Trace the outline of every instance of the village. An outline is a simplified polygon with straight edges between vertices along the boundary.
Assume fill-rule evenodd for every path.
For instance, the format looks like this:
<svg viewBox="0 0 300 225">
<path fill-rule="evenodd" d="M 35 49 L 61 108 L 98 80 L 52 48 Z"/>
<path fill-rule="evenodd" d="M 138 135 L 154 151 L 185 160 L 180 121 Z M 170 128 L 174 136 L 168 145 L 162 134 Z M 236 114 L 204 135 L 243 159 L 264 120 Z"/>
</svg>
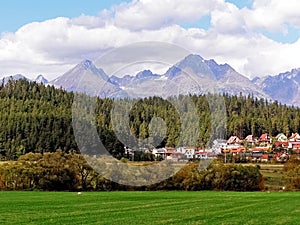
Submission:
<svg viewBox="0 0 300 225">
<path fill-rule="evenodd" d="M 190 161 L 200 159 L 223 158 L 225 163 L 228 162 L 241 162 L 245 163 L 250 162 L 286 162 L 292 154 L 300 154 L 300 136 L 298 133 L 294 133 L 289 137 L 282 133 L 279 134 L 275 137 L 271 137 L 267 132 L 258 137 L 254 137 L 253 135 L 248 135 L 244 140 L 236 136 L 231 136 L 228 140 L 222 139 L 213 140 L 213 145 L 209 148 L 204 149 L 192 147 L 183 147 L 173 148 L 171 147 L 155 148 L 151 150 L 146 148 L 142 148 L 138 150 L 135 150 L 125 147 L 125 154 L 132 160 L 137 151 L 147 154 L 152 154 L 156 160 L 169 160 L 177 162 L 180 161 Z"/>
</svg>

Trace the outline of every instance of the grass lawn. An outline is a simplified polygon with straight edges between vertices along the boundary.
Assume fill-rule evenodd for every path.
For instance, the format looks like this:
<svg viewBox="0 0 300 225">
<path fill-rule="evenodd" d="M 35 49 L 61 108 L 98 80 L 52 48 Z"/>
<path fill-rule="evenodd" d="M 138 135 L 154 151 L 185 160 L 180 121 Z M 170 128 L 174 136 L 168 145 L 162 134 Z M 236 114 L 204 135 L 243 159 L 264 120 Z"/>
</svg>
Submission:
<svg viewBox="0 0 300 225">
<path fill-rule="evenodd" d="M 271 193 L 263 192 L 252 193 L 222 192 L 175 192 L 103 192 L 83 193 L 79 196 L 77 193 L 47 192 L 0 192 L 0 224 L 94 224 L 129 224 L 133 225 L 146 224 L 253 224 L 300 224 L 300 193 L 276 192 Z"/>
<path fill-rule="evenodd" d="M 262 174 L 265 180 L 265 189 L 267 190 L 276 191 L 280 190 L 284 185 L 285 187 L 285 182 L 283 174 L 283 164 L 260 164 L 260 171 Z"/>
</svg>

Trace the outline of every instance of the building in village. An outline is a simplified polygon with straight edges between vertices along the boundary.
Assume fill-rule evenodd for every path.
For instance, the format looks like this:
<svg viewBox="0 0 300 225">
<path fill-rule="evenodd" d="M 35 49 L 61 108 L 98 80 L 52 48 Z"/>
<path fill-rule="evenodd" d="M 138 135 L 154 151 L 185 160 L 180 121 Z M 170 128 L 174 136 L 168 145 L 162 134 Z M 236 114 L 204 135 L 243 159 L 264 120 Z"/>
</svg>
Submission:
<svg viewBox="0 0 300 225">
<path fill-rule="evenodd" d="M 268 146 L 272 144 L 272 140 L 268 133 L 265 133 L 263 134 L 259 137 L 258 142 L 260 146 Z"/>
<path fill-rule="evenodd" d="M 300 135 L 298 133 L 294 133 L 289 137 L 288 148 L 288 149 L 292 151 L 293 153 L 300 154 Z"/>
<path fill-rule="evenodd" d="M 227 140 L 223 139 L 217 139 L 213 141 L 213 144 L 211 149 L 213 154 L 217 155 L 222 153 L 222 149 L 226 148 L 227 144 Z"/>
<path fill-rule="evenodd" d="M 250 146 L 254 146 L 258 141 L 258 139 L 253 136 L 255 135 L 249 135 L 245 138 L 245 142 L 249 144 Z"/>
<path fill-rule="evenodd" d="M 232 153 L 234 155 L 241 153 L 246 152 L 246 148 L 242 145 L 242 141 L 239 137 L 235 136 L 231 136 L 227 141 L 226 144 L 227 145 L 222 148 L 222 153 Z"/>
<path fill-rule="evenodd" d="M 184 161 L 196 159 L 204 159 L 215 158 L 223 154 L 231 154 L 236 157 L 245 157 L 250 160 L 255 161 L 266 162 L 272 159 L 279 161 L 285 161 L 289 158 L 289 154 L 300 154 L 300 136 L 298 133 L 294 133 L 289 137 L 282 133 L 280 133 L 273 138 L 268 133 L 264 133 L 259 138 L 255 138 L 253 135 L 249 135 L 243 140 L 236 136 L 231 136 L 228 140 L 220 139 L 214 140 L 212 147 L 205 149 L 201 149 L 193 147 L 186 147 L 170 148 L 172 147 L 156 148 L 151 150 L 143 151 L 152 153 L 156 159 L 161 160 Z M 133 158 L 134 152 L 131 148 L 125 148 L 125 154 L 127 154 L 129 158 Z"/>
</svg>

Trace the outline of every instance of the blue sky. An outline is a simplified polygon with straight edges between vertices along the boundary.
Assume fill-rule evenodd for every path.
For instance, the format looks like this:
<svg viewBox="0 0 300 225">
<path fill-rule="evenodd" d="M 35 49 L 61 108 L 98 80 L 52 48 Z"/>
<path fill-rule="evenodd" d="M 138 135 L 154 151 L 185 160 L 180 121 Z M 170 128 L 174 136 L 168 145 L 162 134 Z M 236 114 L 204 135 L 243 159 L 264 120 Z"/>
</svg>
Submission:
<svg viewBox="0 0 300 225">
<path fill-rule="evenodd" d="M 35 0 L 27 0 L 23 1 L 17 0 L 10 0 L 1 5 L 0 12 L 0 33 L 5 32 L 14 32 L 22 26 L 31 22 L 40 22 L 45 20 L 54 18 L 59 17 L 69 17 L 71 18 L 76 17 L 82 14 L 89 15 L 97 15 L 101 10 L 108 9 L 112 6 L 119 4 L 123 2 L 130 2 L 130 0 L 108 0 L 110 1 L 102 0 L 62 0 L 64 1 L 58 0 L 47 1 Z M 181 24 L 185 27 L 193 27 L 195 26 L 207 29 L 210 27 L 210 18 L 211 17 L 207 16 L 196 22 L 188 23 Z M 240 8 L 246 7 L 251 8 L 253 0 L 228 0 L 226 1 L 234 4 Z"/>
<path fill-rule="evenodd" d="M 264 31 L 263 34 L 267 37 L 275 41 L 285 43 L 293 43 L 297 41 L 300 36 L 300 29 L 287 26 L 288 28 L 288 33 L 276 32 L 270 32 Z"/>
<path fill-rule="evenodd" d="M 14 32 L 22 26 L 32 22 L 40 22 L 48 19 L 52 19 L 58 17 L 67 17 L 72 18 L 80 16 L 82 14 L 95 16 L 105 9 L 110 9 L 113 5 L 117 5 L 126 2 L 130 2 L 130 0 L 112 0 L 106 1 L 100 0 L 65 0 L 61 1 L 57 0 L 48 1 L 32 0 L 21 1 L 19 0 L 10 0 L 1 5 L 0 12 L 0 33 L 9 32 Z M 289 32 L 285 34 L 278 32 L 271 32 L 263 31 L 263 34 L 269 38 L 282 43 L 294 43 L 300 35 L 300 29 L 289 28 Z M 210 21 L 211 17 L 208 15 L 199 20 L 191 22 L 186 22 L 179 24 L 186 28 L 197 27 L 207 30 L 211 27 Z M 235 5 L 240 9 L 246 7 L 250 9 L 253 3 L 253 0 L 225 0 Z"/>
<path fill-rule="evenodd" d="M 240 9 L 245 7 L 250 8 L 252 7 L 253 1 L 254 0 L 228 0 L 226 1 L 234 4 L 239 8 L 240 8 Z"/>
<path fill-rule="evenodd" d="M 289 0 L 288 4 L 282 0 L 162 0 L 158 1 L 142 0 L 69 0 L 57 1 L 26 0 L 22 1 L 18 0 L 2 1 L 0 12 L 0 77 L 20 73 L 31 77 L 42 74 L 51 79 L 62 73 L 90 55 L 103 52 L 129 44 L 144 41 L 155 41 L 171 43 L 182 47 L 194 54 L 198 54 L 207 59 L 213 58 L 219 63 L 228 63 L 239 72 L 249 77 L 273 75 L 300 67 L 300 13 L 300 0 Z"/>
<path fill-rule="evenodd" d="M 22 26 L 28 23 L 33 22 L 40 22 L 45 20 L 54 18 L 59 17 L 76 17 L 82 14 L 91 15 L 97 15 L 101 10 L 105 9 L 109 9 L 112 5 L 121 3 L 127 1 L 121 0 L 57 0 L 49 0 L 45 1 L 39 0 L 11 0 L 1 4 L 0 11 L 0 32 L 13 32 Z"/>
</svg>

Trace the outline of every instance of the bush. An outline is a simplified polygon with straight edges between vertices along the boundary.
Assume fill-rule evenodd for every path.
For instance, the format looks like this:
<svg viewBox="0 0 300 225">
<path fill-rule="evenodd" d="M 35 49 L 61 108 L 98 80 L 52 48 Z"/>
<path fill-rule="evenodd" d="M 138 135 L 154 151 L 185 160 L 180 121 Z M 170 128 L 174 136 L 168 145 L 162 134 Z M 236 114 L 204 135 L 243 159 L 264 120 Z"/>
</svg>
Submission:
<svg viewBox="0 0 300 225">
<path fill-rule="evenodd" d="M 18 161 L 8 163 L 3 165 L 0 171 L 0 188 L 3 190 L 36 190 L 59 191 L 69 191 L 82 189 L 87 190 L 94 175 L 93 171 L 86 163 L 82 156 L 77 154 L 64 154 L 60 151 L 53 153 L 38 154 L 30 153 L 20 157 Z"/>
<path fill-rule="evenodd" d="M 205 171 L 199 171 L 199 163 L 190 163 L 185 166 L 179 171 L 171 178 L 156 185 L 152 185 L 148 190 L 184 190 L 188 191 L 207 190 L 213 190 L 236 191 L 259 191 L 264 189 L 264 180 L 257 166 L 245 166 L 234 164 L 225 164 L 217 162 L 213 162 Z"/>
<path fill-rule="evenodd" d="M 286 188 L 289 190 L 300 190 L 300 160 L 298 157 L 294 156 L 290 158 L 290 159 L 284 166 L 284 174 L 286 181 Z"/>
<path fill-rule="evenodd" d="M 202 177 L 201 184 L 204 185 L 204 189 L 209 190 L 215 190 L 236 191 L 258 191 L 264 189 L 263 178 L 258 167 L 252 166 L 245 166 L 234 164 L 226 164 L 216 163 L 212 164 L 208 170 L 203 173 Z"/>
<path fill-rule="evenodd" d="M 257 166 L 244 166 L 236 164 L 225 164 L 218 162 L 214 162 L 205 170 L 201 169 L 199 163 L 193 162 L 186 165 L 172 177 L 159 183 L 145 187 L 134 187 L 121 185 L 99 176 L 85 160 L 83 156 L 78 154 L 64 154 L 61 150 L 54 153 L 36 154 L 30 153 L 19 158 L 18 161 L 5 164 L 0 168 L 0 189 L 5 190 L 32 190 L 36 189 L 41 190 L 59 191 L 92 190 L 110 191 L 117 190 L 187 190 L 185 191 L 210 190 L 241 191 L 258 191 L 263 189 L 263 178 Z M 155 173 L 166 172 L 169 166 L 165 166 L 156 171 L 149 171 L 149 176 L 155 176 Z M 292 179 L 291 184 L 294 188 L 299 188 L 300 179 Z M 171 176 L 173 171 L 169 171 Z"/>
</svg>

